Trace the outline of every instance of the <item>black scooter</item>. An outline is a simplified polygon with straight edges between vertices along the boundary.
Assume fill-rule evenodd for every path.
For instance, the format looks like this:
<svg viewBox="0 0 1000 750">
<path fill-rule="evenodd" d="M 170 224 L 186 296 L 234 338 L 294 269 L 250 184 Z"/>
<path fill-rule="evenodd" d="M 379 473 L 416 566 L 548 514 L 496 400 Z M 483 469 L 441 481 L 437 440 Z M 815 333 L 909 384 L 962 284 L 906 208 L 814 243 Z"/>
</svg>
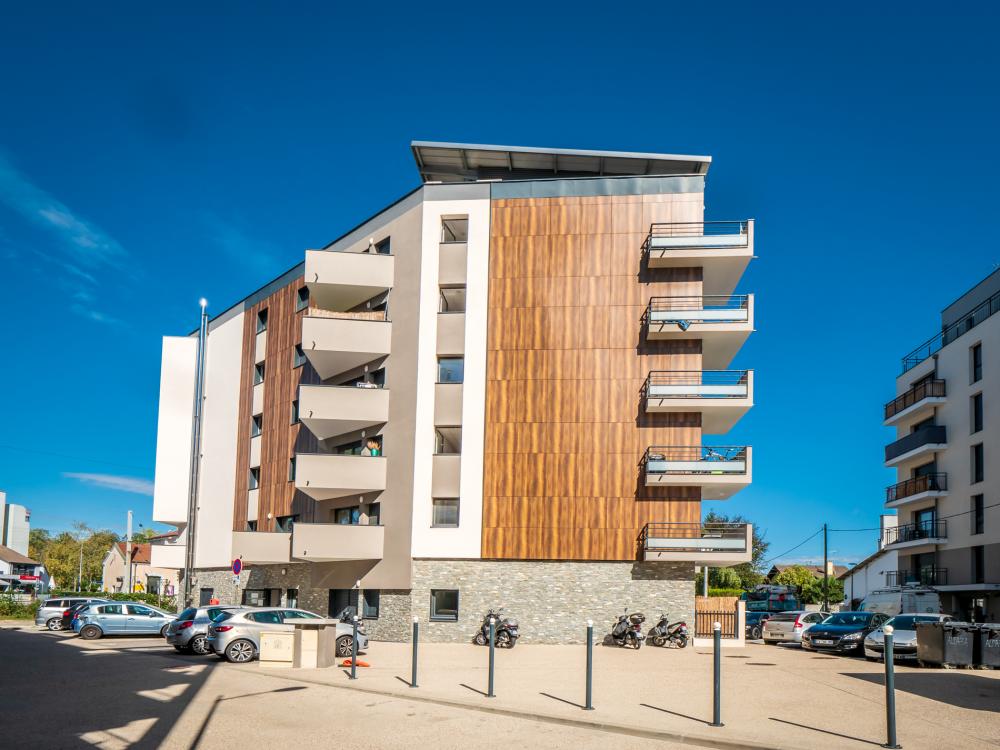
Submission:
<svg viewBox="0 0 1000 750">
<path fill-rule="evenodd" d="M 640 629 L 646 617 L 641 613 L 636 612 L 629 614 L 626 607 L 624 614 L 620 615 L 610 634 L 613 644 L 621 647 L 639 649 L 645 637 Z"/>
<path fill-rule="evenodd" d="M 680 620 L 669 624 L 668 614 L 662 614 L 658 624 L 649 630 L 646 635 L 652 645 L 660 647 L 684 648 L 688 645 L 689 633 L 686 623 Z"/>
<path fill-rule="evenodd" d="M 484 617 L 480 631 L 474 637 L 475 644 L 482 646 L 489 645 L 489 619 L 494 617 L 494 643 L 497 648 L 514 648 L 519 637 L 519 629 L 518 622 L 511 618 L 501 617 L 502 608 L 496 610 L 490 609 Z"/>
</svg>

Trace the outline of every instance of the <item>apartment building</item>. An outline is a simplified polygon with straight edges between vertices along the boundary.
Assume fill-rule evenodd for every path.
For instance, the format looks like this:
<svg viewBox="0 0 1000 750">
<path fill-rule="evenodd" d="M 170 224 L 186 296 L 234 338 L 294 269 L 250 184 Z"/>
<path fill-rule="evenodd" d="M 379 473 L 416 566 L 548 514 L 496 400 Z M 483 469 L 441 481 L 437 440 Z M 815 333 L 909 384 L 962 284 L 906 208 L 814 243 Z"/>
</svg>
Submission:
<svg viewBox="0 0 1000 750">
<path fill-rule="evenodd" d="M 6 492 L 0 490 L 0 545 L 7 547 L 24 556 L 28 556 L 30 529 L 30 512 L 25 506 L 8 502 Z"/>
<path fill-rule="evenodd" d="M 753 371 L 731 369 L 732 360 L 754 327 L 754 296 L 733 293 L 754 252 L 754 221 L 704 221 L 704 190 L 711 157 L 414 142 L 412 147 L 421 185 L 209 321 L 206 336 L 200 457 L 191 459 L 199 335 L 164 338 L 153 518 L 179 527 L 178 538 L 152 546 L 153 566 L 183 568 L 188 545 L 193 545 L 192 598 L 301 606 L 331 616 L 355 605 L 374 638 L 408 639 L 413 616 L 432 640 L 468 641 L 488 608 L 500 606 L 520 620 L 526 641 L 572 642 L 586 619 L 610 623 L 624 607 L 693 618 L 695 565 L 723 566 L 750 560 L 752 528 L 702 524 L 701 499 L 726 499 L 752 481 L 752 450 L 718 441 L 753 404 Z M 195 528 L 187 527 L 191 476 L 197 476 Z M 228 570 L 235 557 L 245 566 L 238 579 Z"/>
<path fill-rule="evenodd" d="M 996 415 L 1000 397 L 1000 314 L 1000 271 L 996 271 L 942 311 L 940 332 L 902 359 L 902 372 L 896 379 L 896 398 L 884 406 L 884 424 L 896 427 L 897 439 L 885 448 L 885 464 L 897 470 L 897 482 L 887 488 L 885 507 L 899 510 L 899 526 L 886 547 L 898 551 L 899 569 L 889 576 L 889 584 L 918 583 L 932 586 L 940 592 L 944 611 L 966 619 L 997 621 L 1000 614 L 1000 477 L 996 462 L 1000 445 L 1000 418 Z"/>
</svg>

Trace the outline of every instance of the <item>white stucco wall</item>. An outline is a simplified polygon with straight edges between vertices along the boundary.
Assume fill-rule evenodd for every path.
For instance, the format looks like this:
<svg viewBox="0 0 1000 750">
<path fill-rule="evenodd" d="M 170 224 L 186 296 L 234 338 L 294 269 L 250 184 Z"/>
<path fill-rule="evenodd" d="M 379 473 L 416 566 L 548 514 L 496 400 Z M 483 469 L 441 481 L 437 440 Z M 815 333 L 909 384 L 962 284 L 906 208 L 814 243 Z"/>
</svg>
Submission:
<svg viewBox="0 0 1000 750">
<path fill-rule="evenodd" d="M 164 337 L 162 346 L 153 509 L 153 519 L 161 523 L 185 525 L 187 521 L 190 463 L 190 450 L 197 357 L 197 337 Z"/>
</svg>

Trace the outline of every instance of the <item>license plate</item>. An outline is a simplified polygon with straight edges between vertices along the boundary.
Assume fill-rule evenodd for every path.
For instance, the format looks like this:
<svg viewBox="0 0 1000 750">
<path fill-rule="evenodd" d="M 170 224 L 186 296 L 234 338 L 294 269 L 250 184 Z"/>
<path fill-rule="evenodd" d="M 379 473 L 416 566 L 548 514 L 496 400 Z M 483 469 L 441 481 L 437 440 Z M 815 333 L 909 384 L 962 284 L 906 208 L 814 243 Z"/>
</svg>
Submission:
<svg viewBox="0 0 1000 750">
<path fill-rule="evenodd" d="M 833 645 L 834 641 L 825 639 L 813 639 L 813 643 L 820 645 Z"/>
</svg>

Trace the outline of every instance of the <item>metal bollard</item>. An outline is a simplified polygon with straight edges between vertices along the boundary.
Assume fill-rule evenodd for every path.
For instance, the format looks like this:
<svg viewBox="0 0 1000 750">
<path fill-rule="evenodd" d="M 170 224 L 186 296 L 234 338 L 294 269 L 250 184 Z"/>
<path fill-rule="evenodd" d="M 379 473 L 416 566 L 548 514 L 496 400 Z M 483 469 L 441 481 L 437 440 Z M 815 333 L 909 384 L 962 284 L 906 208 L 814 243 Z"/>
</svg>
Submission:
<svg viewBox="0 0 1000 750">
<path fill-rule="evenodd" d="M 716 621 L 713 625 L 714 653 L 713 658 L 714 685 L 713 686 L 713 720 L 710 726 L 716 727 L 720 727 L 724 726 L 721 720 L 721 623 Z"/>
<path fill-rule="evenodd" d="M 357 661 L 358 643 L 358 619 L 357 615 L 353 615 L 352 646 L 351 669 L 350 677 L 351 681 L 357 679 L 356 674 Z"/>
<path fill-rule="evenodd" d="M 890 624 L 883 628 L 884 636 L 884 649 L 885 671 L 887 739 L 887 741 L 881 746 L 895 750 L 901 747 L 897 741 L 895 713 L 894 680 L 894 628 Z"/>
<path fill-rule="evenodd" d="M 410 688 L 415 688 L 418 686 L 417 681 L 418 650 L 419 630 L 419 624 L 418 617 L 414 616 L 413 619 L 412 646 L 412 667 Z"/>
<path fill-rule="evenodd" d="M 594 710 L 592 702 L 593 655 L 593 620 L 587 620 L 586 665 L 586 698 L 584 710 Z"/>
<path fill-rule="evenodd" d="M 488 690 L 487 697 L 491 698 L 495 697 L 494 692 L 494 659 L 495 637 L 495 619 L 490 616 L 489 623 L 489 661 Z"/>
</svg>

